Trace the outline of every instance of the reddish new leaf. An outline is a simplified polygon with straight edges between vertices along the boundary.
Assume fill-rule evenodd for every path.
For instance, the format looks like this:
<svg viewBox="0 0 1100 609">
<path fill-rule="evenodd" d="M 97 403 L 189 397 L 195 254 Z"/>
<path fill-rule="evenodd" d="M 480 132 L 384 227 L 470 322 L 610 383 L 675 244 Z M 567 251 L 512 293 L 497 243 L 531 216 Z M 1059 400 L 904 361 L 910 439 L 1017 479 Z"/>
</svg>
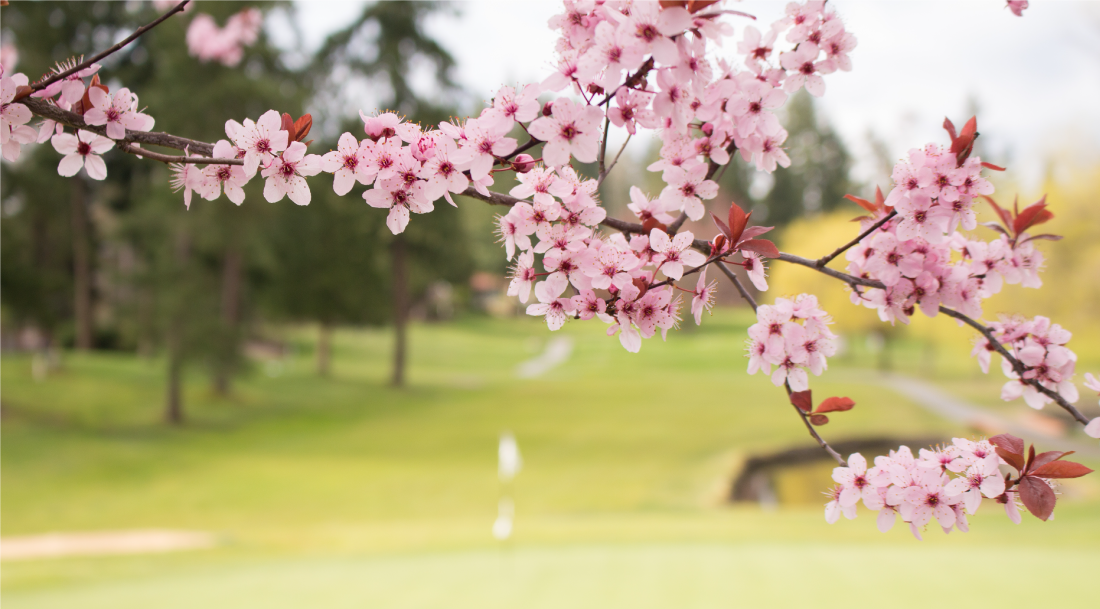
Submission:
<svg viewBox="0 0 1100 609">
<path fill-rule="evenodd" d="M 717 215 L 712 212 L 711 216 L 714 222 L 723 235 L 728 238 L 732 238 L 729 226 L 726 223 L 719 219 Z"/>
<path fill-rule="evenodd" d="M 745 213 L 743 209 L 734 202 L 732 202 L 728 216 L 728 225 L 730 232 L 730 238 L 733 243 L 737 243 L 741 240 L 741 236 L 748 223 L 751 213 Z"/>
<path fill-rule="evenodd" d="M 856 203 L 866 210 L 873 213 L 877 210 L 877 206 L 873 203 L 867 200 L 850 194 L 845 194 L 844 198 Z"/>
<path fill-rule="evenodd" d="M 981 162 L 981 166 L 991 170 L 998 171 L 1005 171 L 1005 167 L 998 166 L 991 163 L 985 162 Z"/>
<path fill-rule="evenodd" d="M 1048 234 L 1038 234 L 1040 235 L 1030 236 L 1027 238 L 1020 241 L 1021 244 L 1031 240 L 1045 240 L 1058 241 L 1064 238 L 1060 235 Z"/>
<path fill-rule="evenodd" d="M 294 122 L 294 133 L 295 141 L 302 141 L 307 136 L 311 129 L 312 125 L 312 119 L 311 114 L 305 114 Z"/>
<path fill-rule="evenodd" d="M 790 395 L 790 399 L 791 403 L 804 412 L 808 413 L 813 409 L 812 398 L 812 390 L 803 390 L 805 391 L 793 392 Z"/>
<path fill-rule="evenodd" d="M 846 411 L 851 410 L 856 403 L 848 397 L 830 397 L 825 400 L 819 405 L 815 411 L 815 413 L 824 413 L 838 411 Z"/>
<path fill-rule="evenodd" d="M 749 240 L 766 233 L 774 229 L 774 227 L 756 226 L 746 227 L 741 236 L 742 240 Z"/>
<path fill-rule="evenodd" d="M 1023 456 L 1024 448 L 1024 444 L 1023 440 L 1010 434 L 1001 434 L 988 439 L 996 448 L 997 454 L 1018 471 L 1023 471 L 1025 464 Z"/>
<path fill-rule="evenodd" d="M 1019 213 L 1014 221 L 1013 227 L 1017 235 L 1024 232 L 1029 228 L 1046 222 L 1054 217 L 1053 213 L 1046 209 L 1045 195 L 1041 200 L 1029 206 Z"/>
<path fill-rule="evenodd" d="M 955 127 L 952 122 L 949 118 L 945 117 L 945 120 L 942 126 L 948 133 L 950 138 L 953 142 L 958 138 L 957 133 Z"/>
<path fill-rule="evenodd" d="M 294 130 L 294 123 L 293 119 L 290 114 L 284 112 L 281 117 L 281 125 L 280 129 L 284 131 L 288 131 L 292 142 L 293 140 Z"/>
<path fill-rule="evenodd" d="M 976 117 L 972 117 L 964 126 L 958 137 L 953 139 L 950 151 L 956 155 L 957 163 L 960 167 L 973 150 L 974 141 L 978 135 L 976 125 Z"/>
<path fill-rule="evenodd" d="M 738 249 L 753 251 L 765 257 L 772 258 L 778 258 L 780 254 L 774 243 L 769 240 L 763 239 L 749 239 L 738 244 Z"/>
<path fill-rule="evenodd" d="M 1037 478 L 1026 476 L 1019 483 L 1019 495 L 1025 506 L 1032 514 L 1044 521 L 1048 520 L 1052 514 L 1056 501 L 1055 493 L 1047 483 Z"/>
<path fill-rule="evenodd" d="M 997 214 L 1006 228 L 1011 230 L 1013 226 L 1012 214 L 1007 210 L 1001 207 L 990 197 L 985 195 L 981 195 L 994 209 Z"/>
<path fill-rule="evenodd" d="M 814 414 L 809 417 L 811 423 L 816 426 L 821 426 L 826 424 L 830 421 L 827 416 L 819 414 Z"/>
<path fill-rule="evenodd" d="M 1047 464 L 1058 460 L 1070 454 L 1073 454 L 1073 451 L 1049 451 L 1038 454 L 1035 458 L 1030 461 L 1029 466 L 1030 472 L 1034 474 L 1034 470 Z"/>
<path fill-rule="evenodd" d="M 1058 460 L 1046 464 L 1033 470 L 1030 475 L 1045 478 L 1057 479 L 1070 478 L 1077 478 L 1092 473 L 1093 470 L 1079 463 Z"/>
</svg>

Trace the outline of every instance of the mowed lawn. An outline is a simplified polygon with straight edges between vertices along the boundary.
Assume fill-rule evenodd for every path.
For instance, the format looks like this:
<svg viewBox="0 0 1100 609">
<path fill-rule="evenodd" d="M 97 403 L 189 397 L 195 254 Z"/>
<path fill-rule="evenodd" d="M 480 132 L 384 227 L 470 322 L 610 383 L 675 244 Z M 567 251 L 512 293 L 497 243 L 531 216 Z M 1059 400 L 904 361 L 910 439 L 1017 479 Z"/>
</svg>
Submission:
<svg viewBox="0 0 1100 609">
<path fill-rule="evenodd" d="M 1012 524 L 990 503 L 973 520 L 969 535 L 928 530 L 920 543 L 900 526 L 886 535 L 876 531 L 873 514 L 827 526 L 818 492 L 830 486 L 828 464 L 793 473 L 782 488 L 798 487 L 779 508 L 728 505 L 723 499 L 741 461 L 749 455 L 812 442 L 780 392 L 765 377 L 744 375 L 744 314 L 729 310 L 664 342 L 650 340 L 633 356 L 591 324 L 570 324 L 555 336 L 534 320 L 476 320 L 412 327 L 409 388 L 388 388 L 390 341 L 386 330 L 343 331 L 337 335 L 333 378 L 316 378 L 308 330 L 288 331 L 293 353 L 279 364 L 256 362 L 227 399 L 214 397 L 201 368 L 192 369 L 186 392 L 188 423 L 177 430 L 161 424 L 164 362 L 125 355 L 64 355 L 64 369 L 36 383 L 28 357 L 3 357 L 0 531 L 5 536 L 53 532 L 165 528 L 213 531 L 221 541 L 216 548 L 167 554 L 4 562 L 1 574 L 4 607 L 624 607 L 911 606 L 968 602 L 1094 606 L 1094 576 L 1100 569 L 1100 483 L 1088 478 L 1064 486 L 1055 521 Z M 838 365 L 812 383 L 816 396 L 849 395 L 858 405 L 821 430 L 830 440 L 875 435 L 950 436 L 971 432 L 932 416 L 876 381 L 873 373 Z M 516 365 L 539 355 L 554 336 L 571 337 L 574 349 L 568 361 L 535 379 L 517 379 Z M 525 468 L 507 489 L 496 478 L 496 441 L 505 429 L 516 434 Z M 514 497 L 517 514 L 513 539 L 500 544 L 489 533 L 503 491 Z"/>
</svg>

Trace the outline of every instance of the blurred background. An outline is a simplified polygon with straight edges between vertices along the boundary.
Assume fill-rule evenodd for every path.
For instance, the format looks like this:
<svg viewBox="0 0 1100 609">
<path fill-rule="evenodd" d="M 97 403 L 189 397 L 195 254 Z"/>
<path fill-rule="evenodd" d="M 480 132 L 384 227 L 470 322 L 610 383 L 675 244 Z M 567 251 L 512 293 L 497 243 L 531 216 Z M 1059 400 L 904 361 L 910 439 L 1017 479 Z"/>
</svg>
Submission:
<svg viewBox="0 0 1100 609">
<path fill-rule="evenodd" d="M 928 531 L 919 543 L 902 527 L 881 535 L 871 514 L 827 526 L 822 511 L 832 469 L 766 377 L 744 375 L 745 330 L 755 318 L 723 284 L 714 314 L 630 355 L 597 324 L 573 322 L 554 335 L 505 295 L 507 260 L 492 231 L 497 210 L 470 198 L 415 218 L 397 238 L 356 191 L 337 198 L 324 175 L 311 179 L 312 205 L 267 204 L 253 179 L 244 206 L 196 198 L 187 211 L 162 165 L 109 153 L 107 181 L 57 177 L 57 153 L 46 145 L 25 148 L 19 163 L 0 165 L 0 431 L 2 600 L 9 607 L 165 607 L 706 606 L 845 605 L 905 590 L 895 607 L 951 600 L 1091 606 L 1100 558 L 1100 483 L 1092 476 L 1063 483 L 1055 521 L 1012 524 L 988 501 L 965 534 Z M 1044 314 L 1071 330 L 1080 373 L 1100 371 L 1100 113 L 1100 14 L 1095 3 L 1037 3 L 1018 20 L 998 3 L 835 3 L 858 40 L 854 72 L 831 75 L 821 101 L 799 93 L 783 109 L 792 168 L 767 177 L 735 160 L 722 175 L 715 212 L 735 200 L 776 231 L 781 250 L 816 258 L 857 234 L 847 193 L 869 198 L 909 148 L 947 139 L 938 125 L 978 114 L 978 155 L 1010 170 L 993 178 L 999 201 L 1035 202 L 1044 192 L 1056 218 L 1044 227 L 1066 239 L 1040 245 L 1047 259 L 1041 290 L 1009 286 L 984 305 L 987 320 L 1001 313 Z M 311 152 L 326 153 L 343 131 L 362 134 L 358 112 L 392 109 L 424 125 L 474 113 L 503 84 L 539 82 L 549 67 L 555 37 L 544 24 L 560 7 L 546 3 L 201 2 L 103 63 L 101 79 L 136 91 L 161 130 L 209 142 L 223 137 L 224 119 L 254 117 L 269 109 L 314 116 Z M 821 430 L 828 439 L 871 453 L 1009 431 L 1047 449 L 1076 450 L 1081 461 L 1100 470 L 1100 446 L 1058 411 L 999 401 L 1001 373 L 984 376 L 969 355 L 973 333 L 939 317 L 891 328 L 820 274 L 775 264 L 763 300 L 812 291 L 833 316 L 844 345 L 813 389 L 817 395 L 848 395 L 858 404 Z M 4 67 L 36 77 L 58 61 L 104 48 L 155 17 L 157 8 L 142 2 L 14 2 L 0 12 Z M 201 62 L 188 54 L 185 28 L 198 11 L 221 23 L 247 5 L 262 9 L 265 27 L 238 67 Z M 625 217 L 629 185 L 659 193 L 660 176 L 645 171 L 660 143 L 637 137 L 599 193 L 611 216 Z M 1044 583 L 1032 589 L 1002 584 L 1023 563 Z M 783 11 L 780 3 L 742 4 L 765 27 Z M 1095 396 L 1086 391 L 1078 407 L 1100 417 Z M 689 222 L 688 229 L 708 239 L 714 228 Z"/>
</svg>

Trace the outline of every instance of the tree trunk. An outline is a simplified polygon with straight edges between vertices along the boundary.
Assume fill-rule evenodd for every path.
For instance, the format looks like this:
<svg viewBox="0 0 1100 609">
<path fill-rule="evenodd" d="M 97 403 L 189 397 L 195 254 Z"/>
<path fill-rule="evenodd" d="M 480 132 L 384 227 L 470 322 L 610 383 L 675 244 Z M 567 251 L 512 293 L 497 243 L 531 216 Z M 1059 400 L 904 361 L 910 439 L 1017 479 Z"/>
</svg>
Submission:
<svg viewBox="0 0 1100 609">
<path fill-rule="evenodd" d="M 220 395 L 227 395 L 230 391 L 230 381 L 235 363 L 235 353 L 237 338 L 242 278 L 243 256 L 235 239 L 230 241 L 223 262 L 221 310 L 222 335 L 219 339 L 221 343 L 214 375 L 214 391 Z"/>
<path fill-rule="evenodd" d="M 173 288 L 173 301 L 171 305 L 166 344 L 168 353 L 168 376 L 165 418 L 166 422 L 173 425 L 179 425 L 183 423 L 182 377 L 184 358 L 185 307 L 182 280 L 185 275 L 190 253 L 189 235 L 183 228 L 177 236 L 175 251 L 177 284 Z"/>
<path fill-rule="evenodd" d="M 86 197 L 86 186 L 82 178 L 76 177 L 70 180 L 71 188 L 74 279 L 75 348 L 79 350 L 90 350 L 93 346 L 91 255 L 89 241 L 89 224 Z"/>
<path fill-rule="evenodd" d="M 322 321 L 320 325 L 320 329 L 317 352 L 318 353 L 317 362 L 319 376 L 327 378 L 330 374 L 331 348 L 331 334 L 332 330 L 330 322 Z"/>
<path fill-rule="evenodd" d="M 405 370 L 407 354 L 407 335 L 406 330 L 408 310 L 408 276 L 406 254 L 406 245 L 403 235 L 399 234 L 394 237 L 391 249 L 393 306 L 394 344 L 392 377 L 391 384 L 396 387 L 403 387 L 405 383 Z"/>
</svg>

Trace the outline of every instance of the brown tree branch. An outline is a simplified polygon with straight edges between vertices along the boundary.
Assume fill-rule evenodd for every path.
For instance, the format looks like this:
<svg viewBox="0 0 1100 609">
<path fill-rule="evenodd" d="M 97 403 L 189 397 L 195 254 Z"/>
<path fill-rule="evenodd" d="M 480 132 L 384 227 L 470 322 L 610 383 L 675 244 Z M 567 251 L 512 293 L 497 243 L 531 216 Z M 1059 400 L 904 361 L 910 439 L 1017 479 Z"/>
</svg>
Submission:
<svg viewBox="0 0 1100 609">
<path fill-rule="evenodd" d="M 216 158 L 193 156 L 169 155 L 153 152 L 143 149 L 132 143 L 120 140 L 117 144 L 118 149 L 122 151 L 136 156 L 148 158 L 166 163 L 177 163 L 203 165 L 209 165 L 213 164 L 224 165 L 244 165 L 243 159 Z"/>
<path fill-rule="evenodd" d="M 213 144 L 189 139 L 161 132 L 147 132 L 127 130 L 125 139 L 119 141 L 158 146 L 179 150 L 188 150 L 193 154 L 197 154 L 208 157 L 213 156 Z M 106 126 L 88 125 L 81 115 L 62 109 L 44 100 L 29 98 L 21 102 L 35 115 L 57 122 L 75 129 L 80 129 L 106 136 Z"/>
<path fill-rule="evenodd" d="M 830 254 L 819 259 L 816 263 L 817 268 L 821 268 L 846 251 L 880 228 L 897 214 L 896 210 L 892 211 L 883 218 L 861 233 L 857 237 L 840 247 Z"/>
<path fill-rule="evenodd" d="M 100 53 L 70 69 L 59 73 L 31 85 L 29 90 L 24 90 L 24 96 L 43 89 L 54 83 L 86 68 L 120 50 L 148 31 L 155 27 L 176 13 L 182 12 L 190 0 L 184 0 L 155 20 L 139 28 L 132 34 L 120 42 Z M 21 101 L 18 97 L 13 101 Z"/>
</svg>

